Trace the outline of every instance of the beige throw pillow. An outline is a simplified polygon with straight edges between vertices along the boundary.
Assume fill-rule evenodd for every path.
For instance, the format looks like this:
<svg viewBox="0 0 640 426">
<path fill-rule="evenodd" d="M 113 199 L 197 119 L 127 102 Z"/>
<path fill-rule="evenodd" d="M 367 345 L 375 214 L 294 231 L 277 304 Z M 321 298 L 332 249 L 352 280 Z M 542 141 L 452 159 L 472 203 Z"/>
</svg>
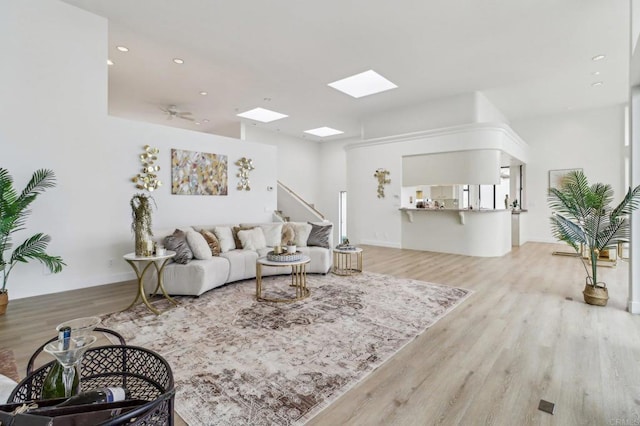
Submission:
<svg viewBox="0 0 640 426">
<path fill-rule="evenodd" d="M 295 237 L 295 231 L 291 223 L 284 223 L 282 228 L 282 232 L 281 245 L 287 245 L 290 243 L 288 242 L 293 242 Z"/>
<path fill-rule="evenodd" d="M 214 233 L 220 244 L 221 253 L 227 252 L 236 248 L 235 242 L 233 236 L 232 231 L 230 227 L 214 227 Z"/>
<path fill-rule="evenodd" d="M 260 227 L 258 227 L 248 230 L 242 230 L 238 231 L 238 237 L 241 242 L 243 249 L 248 250 L 258 251 L 260 249 L 264 249 L 267 245 L 265 239 L 264 233 Z"/>
<path fill-rule="evenodd" d="M 274 223 L 272 224 L 260 224 L 259 226 L 263 231 L 266 243 L 267 246 L 272 247 L 279 245 L 281 245 L 283 223 Z"/>
<path fill-rule="evenodd" d="M 200 233 L 193 231 L 187 231 L 186 236 L 187 242 L 195 258 L 201 260 L 206 260 L 212 258 L 212 253 L 210 248 L 205 239 Z"/>
<path fill-rule="evenodd" d="M 292 225 L 295 231 L 295 235 L 294 240 L 295 245 L 299 247 L 307 247 L 307 241 L 311 231 L 311 225 L 307 223 L 293 222 Z"/>
<path fill-rule="evenodd" d="M 254 228 L 254 226 L 234 226 L 232 229 L 233 239 L 234 237 L 235 248 L 239 249 L 243 248 L 241 240 L 238 237 L 238 232 L 242 230 L 249 230 Z"/>
<path fill-rule="evenodd" d="M 203 229 L 200 232 L 201 234 L 205 239 L 211 251 L 213 257 L 214 256 L 219 256 L 220 252 L 221 252 L 220 248 L 220 244 L 214 233 Z"/>
</svg>

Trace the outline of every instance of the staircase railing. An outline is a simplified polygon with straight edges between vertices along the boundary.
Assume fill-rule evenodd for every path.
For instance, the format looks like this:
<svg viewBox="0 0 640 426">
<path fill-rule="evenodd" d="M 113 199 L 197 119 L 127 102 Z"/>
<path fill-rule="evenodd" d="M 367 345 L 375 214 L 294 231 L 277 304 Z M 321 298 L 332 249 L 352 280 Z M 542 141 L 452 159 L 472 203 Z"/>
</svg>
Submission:
<svg viewBox="0 0 640 426">
<path fill-rule="evenodd" d="M 293 190 L 282 183 L 282 182 L 278 181 L 278 186 L 279 190 L 281 189 L 285 191 L 289 194 L 298 202 L 303 205 L 322 221 L 326 220 L 324 215 L 315 208 L 314 206 L 307 202 Z"/>
</svg>

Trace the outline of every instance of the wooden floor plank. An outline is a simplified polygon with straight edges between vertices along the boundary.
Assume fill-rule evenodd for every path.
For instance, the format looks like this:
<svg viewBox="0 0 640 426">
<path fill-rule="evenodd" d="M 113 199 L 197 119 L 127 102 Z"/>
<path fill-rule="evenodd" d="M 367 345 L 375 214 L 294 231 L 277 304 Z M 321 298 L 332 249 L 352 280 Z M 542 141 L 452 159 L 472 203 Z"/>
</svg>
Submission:
<svg viewBox="0 0 640 426">
<path fill-rule="evenodd" d="M 640 410 L 640 319 L 625 312 L 628 282 L 627 264 L 622 262 L 615 268 L 601 268 L 601 278 L 608 283 L 611 298 L 607 307 L 588 306 L 582 300 L 584 269 L 577 258 L 551 255 L 554 250 L 567 250 L 561 245 L 528 243 L 499 258 L 482 258 L 369 246 L 364 246 L 364 270 L 466 288 L 474 292 L 468 299 L 310 421 L 309 425 L 431 425 L 486 424 L 504 425 L 633 424 Z M 54 334 L 55 325 L 70 318 L 102 314 L 125 308 L 135 296 L 135 286 L 131 281 L 104 286 L 11 301 L 6 315 L 0 317 L 0 346 L 13 349 L 22 376 L 28 359 L 36 347 Z M 537 410 L 540 398 L 556 403 L 555 415 Z"/>
</svg>

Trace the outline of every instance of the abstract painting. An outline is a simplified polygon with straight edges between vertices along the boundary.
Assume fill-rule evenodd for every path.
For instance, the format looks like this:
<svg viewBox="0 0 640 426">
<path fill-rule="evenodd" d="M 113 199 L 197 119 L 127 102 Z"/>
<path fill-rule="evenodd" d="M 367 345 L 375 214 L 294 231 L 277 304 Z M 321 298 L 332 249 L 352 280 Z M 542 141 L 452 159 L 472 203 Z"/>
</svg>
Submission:
<svg viewBox="0 0 640 426">
<path fill-rule="evenodd" d="M 227 195 L 228 190 L 227 183 L 227 156 L 215 154 L 175 149 L 171 149 L 171 158 L 172 194 L 185 195 Z"/>
<path fill-rule="evenodd" d="M 577 168 L 573 169 L 569 169 L 549 170 L 549 188 L 553 188 L 560 189 L 562 186 L 564 180 L 569 173 L 573 171 L 578 171 L 576 170 L 582 171 L 582 168 Z"/>
</svg>

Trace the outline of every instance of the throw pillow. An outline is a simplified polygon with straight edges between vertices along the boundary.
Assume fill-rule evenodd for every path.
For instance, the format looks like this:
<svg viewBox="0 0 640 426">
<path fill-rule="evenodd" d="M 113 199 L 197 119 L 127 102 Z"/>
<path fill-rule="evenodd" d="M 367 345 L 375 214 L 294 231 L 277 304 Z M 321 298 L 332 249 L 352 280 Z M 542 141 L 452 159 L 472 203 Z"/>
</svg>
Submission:
<svg viewBox="0 0 640 426">
<path fill-rule="evenodd" d="M 323 225 L 319 225 L 309 222 L 308 222 L 311 227 L 311 231 L 308 238 L 307 243 L 308 246 L 317 246 L 322 247 L 330 249 L 329 238 L 332 231 L 333 224 Z"/>
<path fill-rule="evenodd" d="M 241 242 L 243 249 L 256 251 L 260 249 L 264 249 L 267 246 L 264 234 L 260 227 L 258 227 L 248 230 L 242 230 L 238 231 L 238 237 Z"/>
<path fill-rule="evenodd" d="M 212 258 L 212 253 L 207 242 L 203 236 L 199 233 L 195 231 L 187 231 L 186 236 L 187 242 L 193 254 L 196 259 L 205 260 Z"/>
<path fill-rule="evenodd" d="M 172 258 L 174 262 L 182 264 L 186 264 L 193 258 L 193 254 L 187 242 L 185 233 L 179 229 L 176 229 L 172 235 L 165 237 L 164 244 L 167 250 L 175 251 L 176 255 Z"/>
<path fill-rule="evenodd" d="M 219 256 L 221 251 L 219 242 L 214 233 L 203 229 L 200 232 L 205 239 L 213 256 Z"/>
<path fill-rule="evenodd" d="M 284 223 L 282 228 L 282 232 L 281 245 L 288 245 L 289 242 L 293 242 L 295 237 L 295 231 L 291 223 Z"/>
<path fill-rule="evenodd" d="M 279 245 L 281 245 L 283 223 L 274 223 L 272 224 L 263 224 L 259 225 L 263 232 L 265 237 L 266 245 L 272 247 Z"/>
<path fill-rule="evenodd" d="M 232 230 L 235 246 L 238 250 L 243 248 L 242 243 L 238 237 L 238 232 L 242 230 L 249 230 L 254 228 L 254 226 L 234 226 Z"/>
<path fill-rule="evenodd" d="M 308 238 L 311 231 L 311 226 L 307 223 L 297 222 L 293 222 L 295 223 L 291 223 L 294 229 L 295 233 L 294 242 L 296 246 L 301 247 L 306 247 Z"/>
<path fill-rule="evenodd" d="M 214 233 L 220 244 L 220 250 L 222 253 L 227 252 L 236 248 L 231 228 L 229 227 L 214 227 Z"/>
</svg>

